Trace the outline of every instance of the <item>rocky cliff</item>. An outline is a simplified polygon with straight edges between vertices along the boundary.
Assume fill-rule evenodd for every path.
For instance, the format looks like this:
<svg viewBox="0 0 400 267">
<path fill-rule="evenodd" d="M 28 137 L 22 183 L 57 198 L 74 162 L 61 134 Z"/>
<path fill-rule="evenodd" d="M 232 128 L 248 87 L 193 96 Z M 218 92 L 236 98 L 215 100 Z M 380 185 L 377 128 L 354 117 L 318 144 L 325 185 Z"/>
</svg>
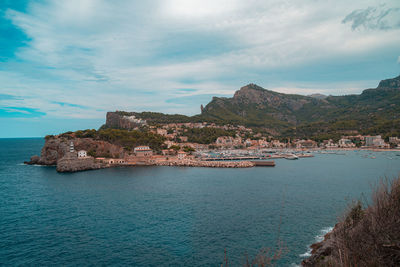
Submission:
<svg viewBox="0 0 400 267">
<path fill-rule="evenodd" d="M 73 142 L 76 151 L 85 150 L 94 154 L 99 157 L 103 156 L 114 157 L 124 157 L 124 151 L 122 147 L 103 141 L 99 140 L 95 140 L 91 138 L 73 138 L 55 137 L 51 137 L 46 140 L 45 144 L 42 149 L 40 157 L 36 156 L 31 157 L 31 161 L 27 164 L 52 165 L 57 165 L 57 162 L 66 155 L 69 150 L 70 142 Z"/>
<path fill-rule="evenodd" d="M 142 125 L 133 119 L 130 119 L 133 114 L 125 112 L 107 112 L 106 117 L 106 122 L 105 126 L 108 128 L 121 129 L 133 129 L 140 126 Z"/>
<path fill-rule="evenodd" d="M 395 89 L 400 90 L 400 74 L 398 77 L 390 79 L 383 80 L 379 83 L 378 88 L 381 89 Z"/>
</svg>

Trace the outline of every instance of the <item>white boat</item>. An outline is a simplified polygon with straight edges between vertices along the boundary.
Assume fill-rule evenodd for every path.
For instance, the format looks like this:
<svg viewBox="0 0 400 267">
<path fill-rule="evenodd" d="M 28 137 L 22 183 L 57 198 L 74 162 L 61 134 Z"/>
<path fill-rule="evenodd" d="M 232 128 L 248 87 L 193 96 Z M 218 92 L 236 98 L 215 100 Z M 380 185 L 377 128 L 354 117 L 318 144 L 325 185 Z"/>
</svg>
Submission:
<svg viewBox="0 0 400 267">
<path fill-rule="evenodd" d="M 291 160 L 295 160 L 299 159 L 299 157 L 293 154 L 289 154 L 285 156 L 285 159 Z"/>
</svg>

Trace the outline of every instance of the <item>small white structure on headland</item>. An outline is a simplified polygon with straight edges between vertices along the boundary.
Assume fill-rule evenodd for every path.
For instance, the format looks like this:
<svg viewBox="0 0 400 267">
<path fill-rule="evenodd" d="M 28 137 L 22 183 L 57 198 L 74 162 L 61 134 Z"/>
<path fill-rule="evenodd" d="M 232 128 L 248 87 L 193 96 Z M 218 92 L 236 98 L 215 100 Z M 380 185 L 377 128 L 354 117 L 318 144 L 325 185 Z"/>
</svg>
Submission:
<svg viewBox="0 0 400 267">
<path fill-rule="evenodd" d="M 78 152 L 78 158 L 86 158 L 87 156 L 87 152 L 85 150 L 81 150 L 79 151 Z"/>
</svg>

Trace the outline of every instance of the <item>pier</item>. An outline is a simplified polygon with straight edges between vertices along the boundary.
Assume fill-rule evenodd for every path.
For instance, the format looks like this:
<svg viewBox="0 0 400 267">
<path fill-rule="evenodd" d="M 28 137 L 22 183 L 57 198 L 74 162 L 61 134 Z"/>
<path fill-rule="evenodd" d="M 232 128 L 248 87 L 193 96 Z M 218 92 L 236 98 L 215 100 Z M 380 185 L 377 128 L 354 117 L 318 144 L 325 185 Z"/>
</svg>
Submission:
<svg viewBox="0 0 400 267">
<path fill-rule="evenodd" d="M 218 157 L 206 158 L 202 158 L 202 161 L 233 161 L 250 160 L 258 160 L 269 159 L 270 157 L 252 156 L 237 156 L 235 157 Z"/>
<path fill-rule="evenodd" d="M 275 161 L 249 161 L 255 165 L 253 166 L 260 167 L 275 167 Z"/>
</svg>

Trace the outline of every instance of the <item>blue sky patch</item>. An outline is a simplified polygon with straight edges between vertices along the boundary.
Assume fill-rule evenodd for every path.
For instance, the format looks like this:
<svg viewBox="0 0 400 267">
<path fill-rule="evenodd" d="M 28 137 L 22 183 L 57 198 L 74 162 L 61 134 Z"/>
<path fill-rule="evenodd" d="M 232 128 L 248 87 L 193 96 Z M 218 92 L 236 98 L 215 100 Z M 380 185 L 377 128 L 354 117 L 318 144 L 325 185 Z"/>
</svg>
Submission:
<svg viewBox="0 0 400 267">
<path fill-rule="evenodd" d="M 52 103 L 57 104 L 63 107 L 65 106 L 70 107 L 75 107 L 83 109 L 87 109 L 88 107 L 86 106 L 75 104 L 63 102 L 59 102 L 55 101 Z"/>
<path fill-rule="evenodd" d="M 32 108 L 20 107 L 1 107 L 0 110 L 0 117 L 7 118 L 31 118 L 40 117 L 46 115 L 46 113 L 42 112 L 41 112 L 37 109 Z"/>
</svg>

